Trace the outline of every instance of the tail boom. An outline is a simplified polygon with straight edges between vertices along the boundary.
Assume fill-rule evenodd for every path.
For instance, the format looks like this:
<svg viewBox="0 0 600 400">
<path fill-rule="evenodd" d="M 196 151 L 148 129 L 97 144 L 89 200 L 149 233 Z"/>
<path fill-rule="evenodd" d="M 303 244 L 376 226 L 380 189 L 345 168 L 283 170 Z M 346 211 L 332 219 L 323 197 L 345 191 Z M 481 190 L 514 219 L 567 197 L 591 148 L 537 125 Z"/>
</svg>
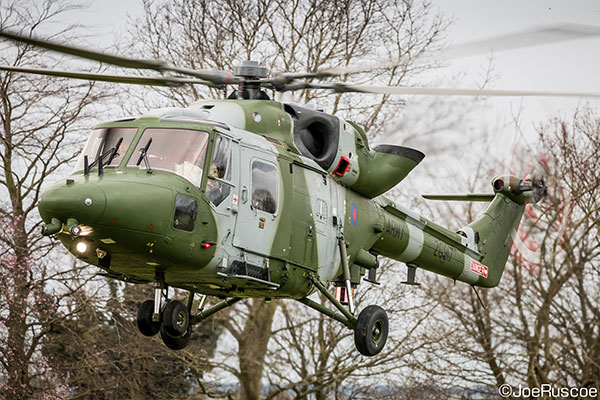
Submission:
<svg viewBox="0 0 600 400">
<path fill-rule="evenodd" d="M 383 199 L 382 208 L 381 236 L 370 250 L 382 255 L 405 263 L 410 266 L 422 268 L 475 286 L 488 287 L 496 287 L 502 276 L 512 244 L 511 235 L 518 227 L 528 198 L 528 193 L 516 193 L 514 188 L 518 186 L 518 179 L 514 177 L 500 177 L 493 181 L 495 195 L 485 196 L 491 203 L 482 216 L 457 232 L 453 232 L 434 223 L 398 205 L 387 199 Z M 468 196 L 454 196 L 452 200 L 473 200 Z M 502 185 L 498 183 L 499 178 L 508 185 Z M 483 199 L 485 195 L 477 195 L 477 200 Z"/>
</svg>

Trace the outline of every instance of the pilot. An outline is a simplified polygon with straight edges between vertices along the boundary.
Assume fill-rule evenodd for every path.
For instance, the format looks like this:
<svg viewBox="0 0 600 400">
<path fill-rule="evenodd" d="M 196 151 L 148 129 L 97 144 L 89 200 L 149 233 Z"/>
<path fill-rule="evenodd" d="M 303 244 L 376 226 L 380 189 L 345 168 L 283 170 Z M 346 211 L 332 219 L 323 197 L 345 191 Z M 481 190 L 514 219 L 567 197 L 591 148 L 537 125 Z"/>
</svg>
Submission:
<svg viewBox="0 0 600 400">
<path fill-rule="evenodd" d="M 210 177 L 207 181 L 206 190 L 206 195 L 209 200 L 214 204 L 220 204 L 223 195 L 222 190 L 222 184 L 215 179 L 210 179 Z M 213 161 L 209 168 L 209 176 L 220 179 L 224 177 L 225 173 L 225 169 L 222 163 L 218 163 L 217 161 Z"/>
</svg>

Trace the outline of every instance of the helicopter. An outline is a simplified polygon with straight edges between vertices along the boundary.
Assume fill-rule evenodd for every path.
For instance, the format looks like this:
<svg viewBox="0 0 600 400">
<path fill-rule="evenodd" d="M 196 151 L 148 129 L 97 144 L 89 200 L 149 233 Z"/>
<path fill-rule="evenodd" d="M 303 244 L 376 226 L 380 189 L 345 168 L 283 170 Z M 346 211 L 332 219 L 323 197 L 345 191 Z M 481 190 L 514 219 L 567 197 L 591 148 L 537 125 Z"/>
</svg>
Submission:
<svg viewBox="0 0 600 400">
<path fill-rule="evenodd" d="M 416 269 L 423 269 L 476 287 L 493 288 L 500 282 L 511 247 L 511 233 L 518 227 L 526 204 L 538 202 L 547 192 L 543 177 L 522 179 L 507 174 L 492 178 L 492 193 L 423 196 L 435 200 L 485 201 L 491 203 L 482 216 L 455 232 L 439 225 L 383 195 L 401 182 L 426 156 L 417 149 L 391 144 L 370 147 L 365 130 L 354 122 L 294 103 L 281 103 L 270 99 L 264 89 L 282 92 L 309 88 L 343 92 L 402 94 L 599 96 L 595 94 L 419 88 L 314 82 L 344 74 L 349 70 L 333 69 L 304 73 L 284 73 L 269 77 L 266 69 L 253 61 L 245 61 L 231 72 L 216 70 L 191 70 L 178 68 L 161 61 L 126 58 L 1 31 L 2 38 L 117 66 L 158 71 L 162 76 L 128 76 L 0 66 L 1 70 L 89 80 L 160 86 L 206 85 L 219 88 L 236 85 L 227 99 L 203 99 L 183 108 L 166 108 L 149 111 L 140 116 L 103 122 L 93 129 L 70 176 L 43 192 L 38 208 L 43 222 L 42 235 L 56 237 L 69 252 L 85 263 L 99 267 L 107 277 L 135 284 L 153 284 L 155 297 L 140 304 L 137 317 L 139 332 L 148 337 L 159 334 L 167 348 L 180 351 L 189 344 L 193 326 L 244 298 L 293 299 L 353 329 L 356 349 L 367 357 L 381 353 L 390 331 L 387 313 L 379 305 L 368 305 L 357 314 L 353 292 L 363 281 L 375 284 L 381 256 L 407 264 L 407 284 L 415 284 Z M 189 292 L 185 302 L 169 298 L 169 286 Z M 308 298 L 317 291 L 329 301 L 332 309 Z M 206 308 L 207 296 L 218 297 L 221 301 Z M 195 295 L 201 295 L 198 308 L 193 307 Z"/>
</svg>

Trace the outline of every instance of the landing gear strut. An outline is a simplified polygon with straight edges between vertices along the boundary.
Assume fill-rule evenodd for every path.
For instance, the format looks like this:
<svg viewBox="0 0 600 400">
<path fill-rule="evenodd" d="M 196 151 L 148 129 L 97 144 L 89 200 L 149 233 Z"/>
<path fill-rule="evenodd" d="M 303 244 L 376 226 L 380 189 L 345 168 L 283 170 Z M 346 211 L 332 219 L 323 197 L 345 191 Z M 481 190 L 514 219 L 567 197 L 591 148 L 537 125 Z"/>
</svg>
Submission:
<svg viewBox="0 0 600 400">
<path fill-rule="evenodd" d="M 302 303 L 344 324 L 350 329 L 354 330 L 355 344 L 358 351 L 365 356 L 374 356 L 380 353 L 385 345 L 387 339 L 389 327 L 387 313 L 380 307 L 375 305 L 371 305 L 362 310 L 357 318 L 338 301 L 317 278 L 312 272 L 308 276 L 314 285 L 341 313 L 337 313 L 319 303 L 306 298 L 297 299 Z"/>
</svg>

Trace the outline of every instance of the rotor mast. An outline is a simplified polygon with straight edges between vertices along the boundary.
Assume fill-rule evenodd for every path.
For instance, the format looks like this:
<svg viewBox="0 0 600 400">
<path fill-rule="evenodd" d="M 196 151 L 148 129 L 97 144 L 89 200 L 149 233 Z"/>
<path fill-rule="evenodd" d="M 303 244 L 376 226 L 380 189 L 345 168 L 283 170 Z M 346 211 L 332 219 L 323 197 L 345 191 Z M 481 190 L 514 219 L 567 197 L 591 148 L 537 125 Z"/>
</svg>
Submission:
<svg viewBox="0 0 600 400">
<path fill-rule="evenodd" d="M 242 62 L 242 64 L 234 67 L 234 75 L 241 78 L 237 90 L 230 94 L 229 98 L 238 99 L 253 99 L 268 100 L 270 99 L 266 93 L 262 90 L 260 80 L 265 79 L 268 72 L 266 67 L 260 66 L 257 61 L 246 60 Z"/>
</svg>

